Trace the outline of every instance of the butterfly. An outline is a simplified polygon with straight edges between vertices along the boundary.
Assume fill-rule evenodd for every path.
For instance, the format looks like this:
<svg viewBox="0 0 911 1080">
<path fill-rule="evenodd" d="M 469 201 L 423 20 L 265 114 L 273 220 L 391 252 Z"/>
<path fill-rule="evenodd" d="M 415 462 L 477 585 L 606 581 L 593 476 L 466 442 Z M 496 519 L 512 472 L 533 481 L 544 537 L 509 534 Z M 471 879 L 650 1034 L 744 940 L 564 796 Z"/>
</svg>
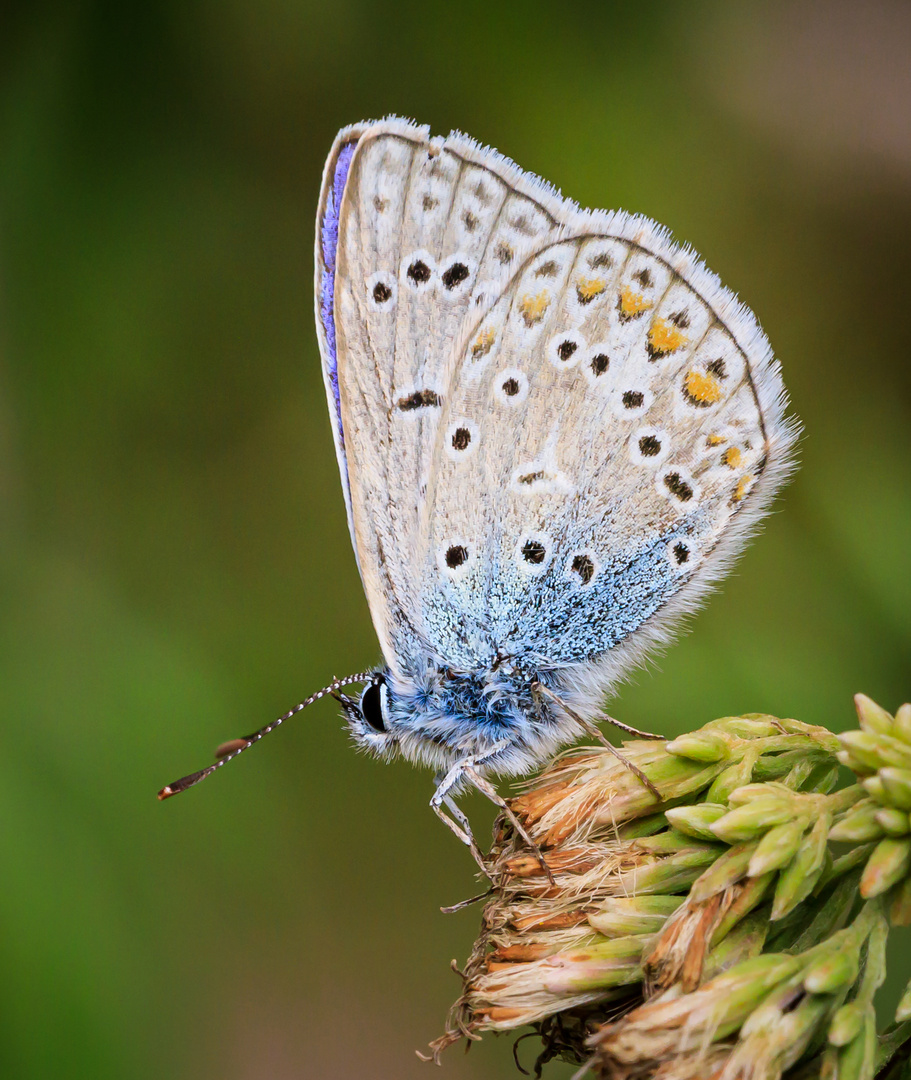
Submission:
<svg viewBox="0 0 911 1080">
<path fill-rule="evenodd" d="M 340 698 L 355 744 L 381 757 L 400 756 L 437 769 L 433 809 L 475 851 L 471 830 L 453 795 L 469 783 L 505 806 L 486 777 L 523 775 L 595 725 L 606 693 L 689 613 L 732 564 L 792 468 L 797 424 L 786 417 L 786 395 L 776 360 L 756 319 L 689 248 L 674 245 L 667 231 L 642 216 L 582 209 L 545 182 L 467 136 L 431 137 L 428 128 L 395 117 L 342 129 L 326 163 L 316 223 L 316 321 L 327 399 L 353 546 L 384 660 L 382 667 L 337 680 L 256 734 L 223 745 L 214 764 L 161 790 L 162 799 L 198 782 L 291 716 L 329 693 Z M 357 699 L 338 692 L 355 682 L 366 685 Z"/>
</svg>

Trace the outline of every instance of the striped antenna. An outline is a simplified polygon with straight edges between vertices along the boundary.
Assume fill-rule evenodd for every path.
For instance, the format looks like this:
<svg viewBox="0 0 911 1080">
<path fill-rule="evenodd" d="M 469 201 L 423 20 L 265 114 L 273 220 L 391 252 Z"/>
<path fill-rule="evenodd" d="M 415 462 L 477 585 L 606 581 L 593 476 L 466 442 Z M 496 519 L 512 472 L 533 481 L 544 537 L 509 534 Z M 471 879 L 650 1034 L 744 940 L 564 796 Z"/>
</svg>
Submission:
<svg viewBox="0 0 911 1080">
<path fill-rule="evenodd" d="M 218 760 L 210 766 L 185 776 L 161 789 L 158 793 L 158 799 L 163 800 L 180 793 L 197 784 L 249 748 L 278 727 L 284 722 L 310 705 L 350 684 L 367 682 L 374 678 L 375 672 L 362 672 L 340 679 L 334 679 L 330 685 L 320 690 L 272 722 L 250 735 L 224 743 L 217 748 L 215 755 Z"/>
</svg>

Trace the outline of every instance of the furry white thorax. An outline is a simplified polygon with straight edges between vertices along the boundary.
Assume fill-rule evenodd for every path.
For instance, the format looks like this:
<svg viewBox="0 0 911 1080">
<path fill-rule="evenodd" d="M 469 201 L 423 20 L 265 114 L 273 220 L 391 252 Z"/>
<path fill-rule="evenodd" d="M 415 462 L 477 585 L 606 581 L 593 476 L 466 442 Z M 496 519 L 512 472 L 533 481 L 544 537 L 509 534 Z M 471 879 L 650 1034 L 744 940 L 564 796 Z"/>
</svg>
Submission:
<svg viewBox="0 0 911 1080">
<path fill-rule="evenodd" d="M 381 758 L 403 757 L 413 763 L 444 771 L 461 760 L 482 758 L 500 743 L 507 743 L 501 751 L 478 768 L 479 773 L 512 776 L 525 774 L 582 733 L 582 727 L 536 685 L 539 680 L 550 689 L 561 684 L 552 674 L 542 677 L 522 674 L 502 665 L 495 669 L 473 674 L 461 674 L 439 669 L 428 669 L 419 680 L 401 680 L 387 670 L 377 673 L 388 691 L 384 702 L 383 723 L 386 731 L 377 731 L 366 721 L 358 705 L 348 698 L 345 703 L 351 735 L 357 746 Z"/>
</svg>

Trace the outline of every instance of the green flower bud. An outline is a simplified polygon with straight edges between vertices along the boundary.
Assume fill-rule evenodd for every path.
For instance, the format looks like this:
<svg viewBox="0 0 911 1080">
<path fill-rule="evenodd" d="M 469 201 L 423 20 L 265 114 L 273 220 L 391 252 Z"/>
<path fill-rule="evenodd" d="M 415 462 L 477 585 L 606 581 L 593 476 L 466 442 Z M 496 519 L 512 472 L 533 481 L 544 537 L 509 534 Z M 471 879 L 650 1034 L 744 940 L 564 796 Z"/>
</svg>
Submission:
<svg viewBox="0 0 911 1080">
<path fill-rule="evenodd" d="M 690 891 L 690 900 L 696 903 L 706 900 L 746 876 L 750 860 L 758 845 L 754 842 L 736 845 L 720 856 L 713 863 L 693 884 Z"/>
<path fill-rule="evenodd" d="M 884 807 L 877 811 L 876 820 L 882 827 L 887 836 L 897 837 L 905 835 L 911 830 L 911 823 L 907 812 L 891 807 Z"/>
<path fill-rule="evenodd" d="M 750 748 L 741 760 L 728 766 L 717 776 L 708 790 L 705 797 L 708 803 L 726 804 L 732 792 L 750 783 L 753 775 L 753 770 L 758 758 L 758 751 L 754 748 Z"/>
<path fill-rule="evenodd" d="M 619 874 L 613 882 L 613 888 L 617 895 L 669 894 L 688 888 L 699 878 L 704 867 L 716 864 L 726 856 L 717 857 L 717 851 L 707 845 L 698 845 L 693 848 L 663 857 L 651 864 L 638 866 Z"/>
<path fill-rule="evenodd" d="M 727 806 L 707 802 L 689 806 L 683 806 L 670 809 L 666 811 L 666 817 L 669 823 L 680 832 L 698 839 L 713 841 L 717 838 L 710 828 L 712 824 L 727 813 Z"/>
<path fill-rule="evenodd" d="M 642 979 L 640 963 L 641 954 L 647 939 L 640 936 L 628 936 L 594 944 L 586 948 L 562 952 L 538 962 L 541 987 L 549 994 L 558 995 L 570 994 L 628 984 Z"/>
<path fill-rule="evenodd" d="M 783 799 L 777 795 L 768 795 L 753 800 L 730 811 L 710 827 L 715 836 L 729 843 L 734 843 L 755 838 L 774 826 L 783 824 L 793 820 L 795 813 L 793 801 Z"/>
<path fill-rule="evenodd" d="M 702 842 L 694 842 L 694 838 L 674 828 L 670 828 L 651 836 L 640 838 L 636 841 L 636 848 L 641 851 L 647 851 L 660 855 L 673 854 L 686 851 L 705 851 L 716 854 L 723 850 L 715 837 L 710 835 L 710 840 L 715 842 L 709 846 Z"/>
<path fill-rule="evenodd" d="M 719 1019 L 723 1022 L 740 1016 L 744 1020 L 774 987 L 797 972 L 800 967 L 800 959 L 783 954 L 764 954 L 741 962 L 703 986 L 704 997 L 708 997 L 710 992 L 718 997 Z"/>
<path fill-rule="evenodd" d="M 588 922 L 594 929 L 611 938 L 658 933 L 671 914 L 684 902 L 684 896 L 656 896 L 619 897 L 610 898 L 601 902 L 597 911 L 588 913 Z"/>
<path fill-rule="evenodd" d="M 875 818 L 881 806 L 871 800 L 864 800 L 856 805 L 847 815 L 830 830 L 830 838 L 835 841 L 856 842 L 863 842 L 880 839 L 883 835 L 883 829 Z"/>
<path fill-rule="evenodd" d="M 851 770 L 859 777 L 869 776 L 876 773 L 878 765 L 869 766 L 860 760 L 845 748 L 838 751 L 835 755 L 840 764 Z"/>
<path fill-rule="evenodd" d="M 894 733 L 895 737 L 911 745 L 911 703 L 904 703 L 896 712 L 894 722 Z"/>
<path fill-rule="evenodd" d="M 792 861 L 781 873 L 775 893 L 771 916 L 772 922 L 783 918 L 811 893 L 824 869 L 831 818 L 831 814 L 823 813 L 811 830 L 805 837 Z"/>
<path fill-rule="evenodd" d="M 840 814 L 857 806 L 864 798 L 864 789 L 862 784 L 855 784 L 835 792 L 824 801 L 826 806 L 833 814 Z M 822 805 L 822 800 L 815 800 L 814 805 Z"/>
<path fill-rule="evenodd" d="M 850 758 L 858 762 L 864 767 L 874 772 L 887 763 L 882 754 L 882 743 L 888 736 L 859 731 L 849 731 L 839 735 L 839 740 L 844 750 L 849 754 Z"/>
<path fill-rule="evenodd" d="M 617 838 L 621 840 L 628 840 L 650 836 L 665 829 L 667 823 L 663 812 L 653 814 L 628 820 L 617 826 L 616 831 Z"/>
<path fill-rule="evenodd" d="M 880 841 L 868 860 L 860 881 L 860 894 L 866 899 L 871 899 L 882 894 L 905 877 L 911 869 L 911 839 L 901 839 L 887 838 Z"/>
<path fill-rule="evenodd" d="M 720 736 L 705 731 L 701 731 L 681 736 L 672 741 L 665 744 L 665 749 L 673 755 L 700 762 L 713 763 L 725 760 L 729 755 L 729 742 Z"/>
<path fill-rule="evenodd" d="M 772 717 L 756 714 L 739 717 L 729 717 L 721 718 L 704 726 L 703 731 L 707 729 L 718 731 L 733 735 L 741 739 L 757 739 L 768 738 L 780 734 L 781 729 L 776 720 Z"/>
<path fill-rule="evenodd" d="M 865 695 L 856 693 L 854 700 L 860 726 L 863 731 L 878 734 L 893 735 L 893 718 L 888 712 Z"/>
<path fill-rule="evenodd" d="M 758 877 L 771 871 L 780 869 L 788 864 L 796 853 L 803 838 L 807 822 L 801 819 L 774 827 L 763 837 L 749 863 L 748 873 L 750 877 Z"/>
<path fill-rule="evenodd" d="M 731 807 L 743 806 L 756 799 L 766 797 L 773 794 L 786 800 L 793 799 L 793 792 L 783 784 L 772 781 L 747 784 L 734 790 L 728 798 L 728 802 Z"/>
<path fill-rule="evenodd" d="M 843 1005 L 835 1012 L 829 1029 L 828 1040 L 831 1045 L 840 1047 L 845 1046 L 855 1039 L 863 1026 L 865 1011 L 864 1007 L 855 1001 Z"/>
<path fill-rule="evenodd" d="M 864 1012 L 861 1029 L 852 1041 L 839 1049 L 835 1074 L 838 1080 L 872 1080 L 875 1072 L 875 1063 L 877 1042 L 875 1012 L 869 1005 Z"/>
<path fill-rule="evenodd" d="M 862 782 L 862 786 L 875 801 L 881 806 L 889 802 L 885 786 L 882 781 L 879 772 L 875 774 L 867 777 Z"/>
<path fill-rule="evenodd" d="M 887 766 L 880 770 L 878 775 L 884 794 L 883 803 L 911 812 L 911 770 Z"/>
<path fill-rule="evenodd" d="M 876 769 L 889 765 L 901 768 L 911 768 L 911 745 L 885 734 L 875 734 L 864 732 L 850 731 L 840 735 L 839 739 L 843 747 L 862 762 Z"/>
<path fill-rule="evenodd" d="M 804 978 L 803 984 L 806 990 L 815 994 L 832 993 L 855 982 L 859 972 L 859 957 L 855 949 L 838 948 L 830 954 L 811 964 Z"/>
</svg>

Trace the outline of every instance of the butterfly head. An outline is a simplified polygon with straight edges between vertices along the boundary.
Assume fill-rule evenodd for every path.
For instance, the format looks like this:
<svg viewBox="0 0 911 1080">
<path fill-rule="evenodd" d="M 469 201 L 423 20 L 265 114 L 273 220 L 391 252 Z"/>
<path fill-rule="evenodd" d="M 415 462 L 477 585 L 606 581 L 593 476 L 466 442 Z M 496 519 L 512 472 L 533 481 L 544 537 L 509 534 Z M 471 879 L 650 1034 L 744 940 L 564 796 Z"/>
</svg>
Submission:
<svg viewBox="0 0 911 1080">
<path fill-rule="evenodd" d="M 338 699 L 343 707 L 352 738 L 358 746 L 378 756 L 387 756 L 394 752 L 398 740 L 392 729 L 390 686 L 384 672 L 377 672 L 370 678 L 359 697 L 339 694 Z"/>
</svg>

